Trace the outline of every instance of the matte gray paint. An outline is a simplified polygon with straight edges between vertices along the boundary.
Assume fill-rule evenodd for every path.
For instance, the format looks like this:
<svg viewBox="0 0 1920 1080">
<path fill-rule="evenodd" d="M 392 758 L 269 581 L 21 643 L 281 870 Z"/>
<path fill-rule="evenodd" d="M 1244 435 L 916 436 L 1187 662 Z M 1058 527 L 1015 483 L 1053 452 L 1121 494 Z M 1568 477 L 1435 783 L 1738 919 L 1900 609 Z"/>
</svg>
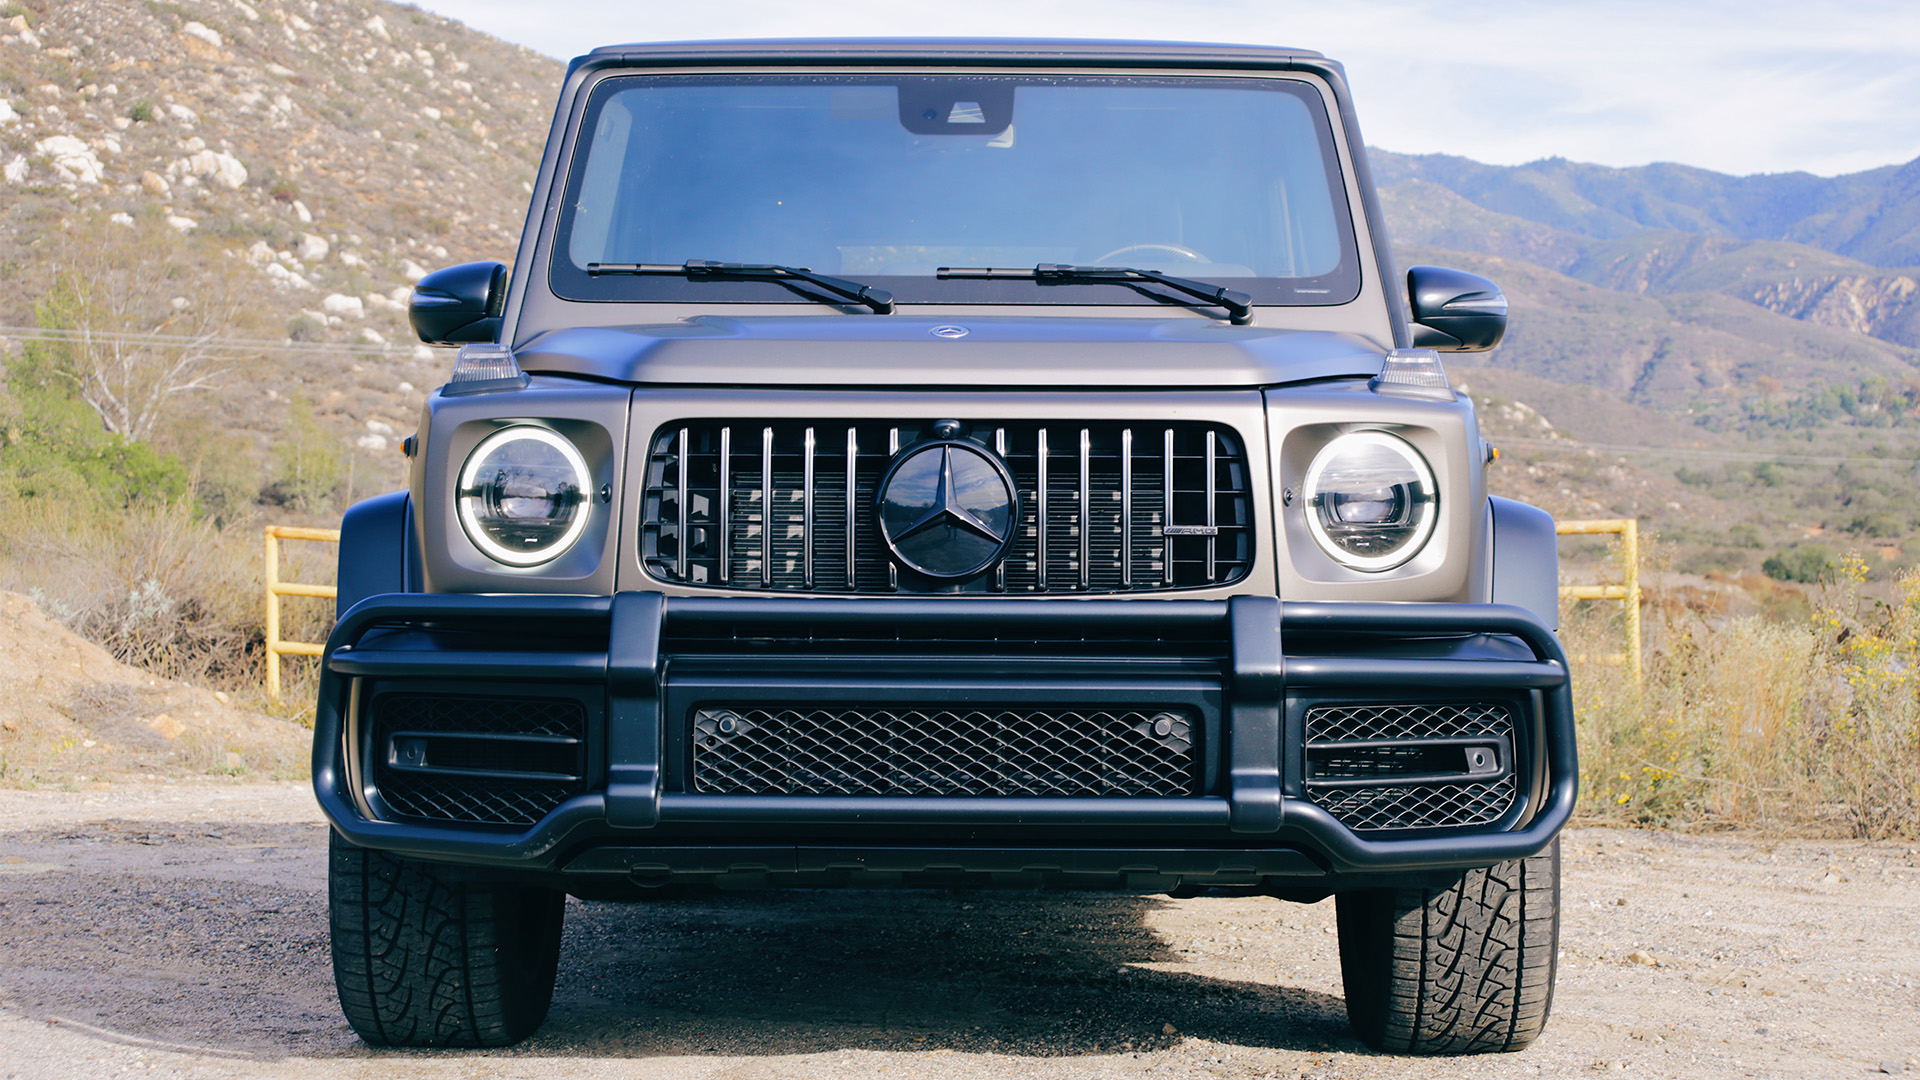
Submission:
<svg viewBox="0 0 1920 1080">
<path fill-rule="evenodd" d="M 1557 632 L 1559 608 L 1558 542 L 1553 517 L 1540 508 L 1498 496 L 1489 498 L 1492 521 L 1492 603 L 1514 605 L 1528 610 Z"/>
<path fill-rule="evenodd" d="M 336 618 L 360 600 L 375 594 L 407 591 L 406 570 L 408 561 L 406 549 L 409 512 L 409 492 L 402 490 L 365 499 L 352 506 L 343 517 L 338 553 Z"/>
<path fill-rule="evenodd" d="M 1379 372 L 1383 354 L 1371 341 L 1354 335 L 1225 325 L 1192 319 L 1093 318 L 1029 315 L 948 319 L 827 315 L 789 317 L 709 315 L 675 323 L 615 328 L 569 328 L 541 334 L 516 353 L 524 370 L 643 384 L 694 385 L 719 383 L 756 386 L 1165 388 L 1172 387 L 1253 387 L 1337 377 L 1367 377 Z M 950 323 L 967 327 L 967 335 L 954 341 L 935 336 L 932 328 Z"/>
</svg>

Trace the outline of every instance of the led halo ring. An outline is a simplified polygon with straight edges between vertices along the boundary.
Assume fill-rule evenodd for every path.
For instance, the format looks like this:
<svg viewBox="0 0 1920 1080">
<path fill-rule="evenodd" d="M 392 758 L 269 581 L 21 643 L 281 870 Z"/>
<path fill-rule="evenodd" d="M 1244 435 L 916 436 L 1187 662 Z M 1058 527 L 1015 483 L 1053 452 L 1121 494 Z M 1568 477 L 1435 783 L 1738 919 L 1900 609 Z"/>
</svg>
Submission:
<svg viewBox="0 0 1920 1080">
<path fill-rule="evenodd" d="M 455 495 L 460 521 L 469 539 L 485 554 L 496 561 L 510 566 L 527 567 L 551 561 L 570 549 L 582 534 L 591 515 L 590 474 L 584 459 L 572 442 L 551 429 L 526 424 L 500 429 L 481 441 L 469 455 L 462 469 Z M 535 552 L 518 551 L 505 547 L 486 534 L 473 509 L 476 499 L 466 493 L 473 488 L 479 470 L 491 452 L 509 443 L 523 440 L 538 442 L 557 450 L 571 468 L 581 496 L 573 522 L 556 543 Z"/>
<path fill-rule="evenodd" d="M 1380 572 L 1393 569 L 1409 561 L 1422 550 L 1434 531 L 1438 516 L 1439 493 L 1432 472 L 1423 456 L 1406 440 L 1384 431 L 1364 430 L 1346 433 L 1332 440 L 1319 450 L 1304 477 L 1302 507 L 1309 531 L 1323 551 L 1344 567 L 1365 572 Z M 1414 506 L 1413 532 L 1407 539 L 1387 553 L 1376 556 L 1359 555 L 1340 546 L 1326 530 L 1320 505 L 1321 485 L 1328 467 L 1344 453 L 1363 445 L 1387 450 L 1398 456 L 1410 468 L 1416 486 L 1427 495 Z"/>
</svg>

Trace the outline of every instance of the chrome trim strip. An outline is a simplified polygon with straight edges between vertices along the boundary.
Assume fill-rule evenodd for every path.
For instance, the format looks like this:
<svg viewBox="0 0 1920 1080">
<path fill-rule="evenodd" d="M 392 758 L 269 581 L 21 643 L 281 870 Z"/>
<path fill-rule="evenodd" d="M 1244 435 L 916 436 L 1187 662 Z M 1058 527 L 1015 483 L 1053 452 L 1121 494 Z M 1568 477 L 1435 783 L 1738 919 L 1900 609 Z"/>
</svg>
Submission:
<svg viewBox="0 0 1920 1080">
<path fill-rule="evenodd" d="M 846 454 L 845 523 L 846 568 L 846 583 L 849 590 L 857 588 L 856 575 L 857 471 L 857 428 L 850 425 L 847 429 Z"/>
<path fill-rule="evenodd" d="M 761 510 L 762 530 L 761 578 L 763 587 L 770 587 L 771 581 L 773 515 L 772 511 L 773 433 L 772 426 L 765 426 L 763 430 L 762 459 L 762 506 Z"/>
<path fill-rule="evenodd" d="M 1172 538 L 1167 530 L 1172 525 L 1174 500 L 1174 429 L 1168 427 L 1164 433 L 1163 480 L 1164 507 L 1161 532 L 1162 540 L 1163 585 L 1171 586 L 1173 580 Z"/>
<path fill-rule="evenodd" d="M 804 445 L 805 449 L 803 491 L 803 583 L 810 589 L 813 585 L 814 488 L 815 480 L 815 429 L 810 426 L 805 431 Z"/>
<path fill-rule="evenodd" d="M 1122 429 L 1121 468 L 1122 520 L 1121 527 L 1121 551 L 1122 585 L 1129 588 L 1132 584 L 1132 524 L 1131 520 L 1133 493 L 1132 465 L 1133 443 L 1131 427 Z"/>
<path fill-rule="evenodd" d="M 717 561 L 719 582 L 724 585 L 729 582 L 732 553 L 731 542 L 731 425 L 723 425 L 720 434 L 720 456 L 719 479 L 720 503 L 720 546 Z"/>
<path fill-rule="evenodd" d="M 1217 496 L 1216 490 L 1217 476 L 1216 454 L 1217 450 L 1217 433 L 1209 427 L 1206 444 L 1206 492 L 1207 504 L 1206 508 L 1207 546 L 1206 571 L 1209 585 L 1214 582 L 1218 531 L 1216 522 Z"/>
<path fill-rule="evenodd" d="M 1006 592 L 1006 567 L 1004 558 L 995 563 L 991 588 L 997 592 Z M 995 430 L 994 445 L 996 452 L 1004 463 L 1007 456 L 1007 445 L 1006 428 L 997 426 Z M 1012 528 L 1017 530 L 1019 523 L 1016 519 L 1012 524 Z"/>
<path fill-rule="evenodd" d="M 1037 454 L 1037 590 L 1043 592 L 1048 591 L 1048 575 L 1047 571 L 1048 553 L 1048 448 L 1047 429 L 1043 424 L 1038 431 Z"/>
<path fill-rule="evenodd" d="M 889 554 L 888 563 L 888 589 L 897 592 L 899 587 L 899 572 L 898 567 Z M 900 450 L 900 429 L 896 426 L 889 429 L 889 460 L 897 456 Z"/>
<path fill-rule="evenodd" d="M 1091 539 L 1091 522 L 1090 457 L 1091 453 L 1090 430 L 1084 427 L 1080 429 L 1079 454 L 1078 530 L 1079 534 L 1079 587 L 1084 590 L 1090 585 Z"/>
<path fill-rule="evenodd" d="M 689 428 L 683 425 L 678 432 L 677 440 L 678 451 L 676 468 L 677 478 L 677 543 L 676 576 L 684 582 L 687 578 L 687 567 L 690 544 L 689 531 Z"/>
</svg>

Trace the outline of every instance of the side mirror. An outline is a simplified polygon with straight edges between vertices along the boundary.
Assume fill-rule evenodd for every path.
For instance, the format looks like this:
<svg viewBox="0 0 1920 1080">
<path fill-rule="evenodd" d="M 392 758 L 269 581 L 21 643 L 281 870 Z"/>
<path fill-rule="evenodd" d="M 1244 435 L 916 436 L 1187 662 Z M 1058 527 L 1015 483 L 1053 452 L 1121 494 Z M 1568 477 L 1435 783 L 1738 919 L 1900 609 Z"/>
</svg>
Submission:
<svg viewBox="0 0 1920 1080">
<path fill-rule="evenodd" d="M 1497 285 L 1483 277 L 1455 269 L 1417 265 L 1407 271 L 1407 286 L 1414 328 L 1413 347 L 1452 352 L 1479 352 L 1492 349 L 1503 337 L 1507 323 L 1508 303 Z"/>
<path fill-rule="evenodd" d="M 495 342 L 500 332 L 508 278 L 507 268 L 499 262 L 483 261 L 456 265 L 438 270 L 425 276 L 416 284 L 409 307 L 409 320 L 420 339 L 427 344 L 448 345 Z"/>
</svg>

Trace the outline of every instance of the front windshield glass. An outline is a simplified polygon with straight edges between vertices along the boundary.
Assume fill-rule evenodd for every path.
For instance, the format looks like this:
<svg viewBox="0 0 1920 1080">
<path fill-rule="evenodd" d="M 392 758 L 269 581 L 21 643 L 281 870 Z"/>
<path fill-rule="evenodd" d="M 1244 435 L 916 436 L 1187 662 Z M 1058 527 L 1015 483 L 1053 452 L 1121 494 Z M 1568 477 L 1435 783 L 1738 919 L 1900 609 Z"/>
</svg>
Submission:
<svg viewBox="0 0 1920 1080">
<path fill-rule="evenodd" d="M 1191 304 L 1155 285 L 937 278 L 941 267 L 1031 268 L 1042 263 L 1146 268 L 1245 290 L 1260 304 L 1319 305 L 1349 302 L 1360 286 L 1354 239 L 1322 100 L 1312 85 L 1288 79 L 1023 76 L 881 76 L 831 75 L 625 76 L 604 79 L 590 98 L 556 236 L 551 278 L 556 293 L 569 299 L 634 302 L 795 302 L 792 288 L 777 282 L 592 273 L 590 267 L 711 260 L 796 266 L 888 289 L 903 303 Z"/>
</svg>

